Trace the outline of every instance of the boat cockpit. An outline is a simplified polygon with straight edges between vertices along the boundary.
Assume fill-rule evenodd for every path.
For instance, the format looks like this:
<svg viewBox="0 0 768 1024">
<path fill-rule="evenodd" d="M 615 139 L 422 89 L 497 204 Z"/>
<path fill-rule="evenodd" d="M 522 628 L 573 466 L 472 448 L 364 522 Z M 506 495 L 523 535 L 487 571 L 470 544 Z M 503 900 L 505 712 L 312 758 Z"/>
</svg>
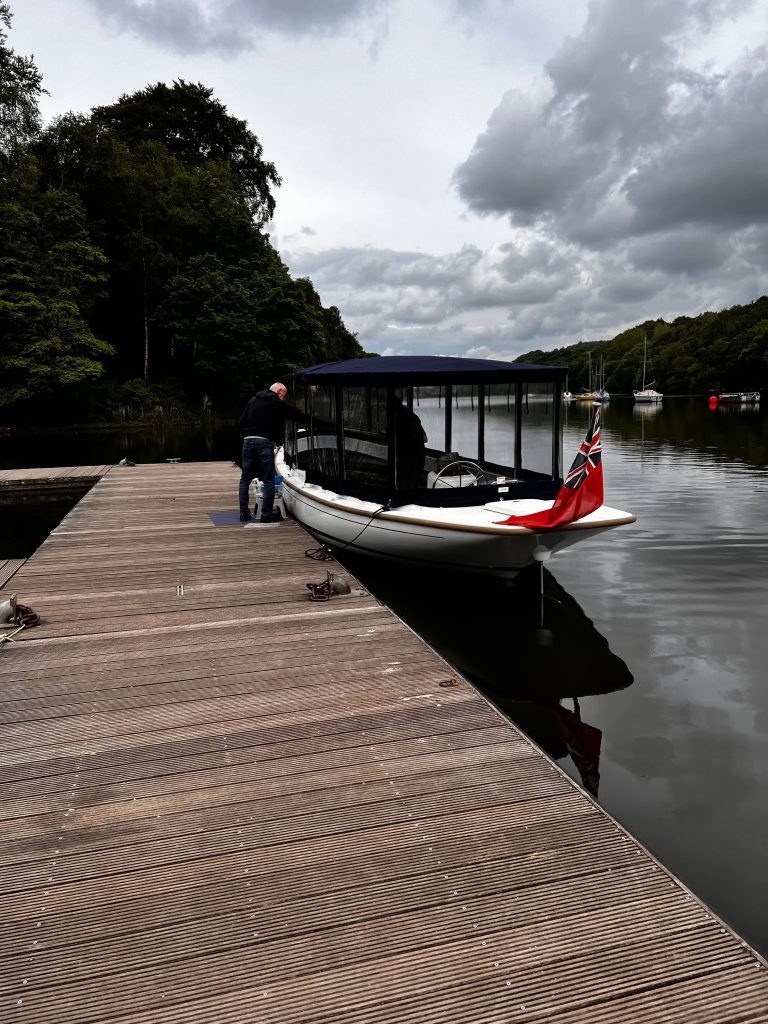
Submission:
<svg viewBox="0 0 768 1024">
<path fill-rule="evenodd" d="M 562 483 L 562 398 L 566 368 L 447 357 L 374 357 L 326 364 L 298 372 L 292 380 L 292 402 L 303 412 L 303 420 L 292 425 L 285 449 L 287 464 L 305 473 L 305 481 L 335 492 L 395 508 L 409 504 L 437 507 L 459 507 L 515 498 L 554 499 Z"/>
</svg>

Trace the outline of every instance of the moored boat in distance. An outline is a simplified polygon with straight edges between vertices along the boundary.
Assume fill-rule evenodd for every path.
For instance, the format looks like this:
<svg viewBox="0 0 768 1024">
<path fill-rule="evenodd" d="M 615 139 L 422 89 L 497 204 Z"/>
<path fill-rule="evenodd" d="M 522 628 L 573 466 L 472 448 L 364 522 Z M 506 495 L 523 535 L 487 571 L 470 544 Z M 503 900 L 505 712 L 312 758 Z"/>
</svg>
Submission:
<svg viewBox="0 0 768 1024">
<path fill-rule="evenodd" d="M 338 552 L 345 549 L 376 558 L 487 575 L 510 575 L 575 543 L 635 520 L 633 514 L 601 504 L 555 527 L 530 528 L 506 521 L 512 516 L 529 516 L 553 510 L 563 491 L 562 446 L 562 396 L 566 368 L 449 357 L 374 357 L 323 364 L 297 372 L 292 383 L 295 404 L 304 411 L 304 424 L 296 424 L 277 458 L 277 470 L 283 478 L 283 499 L 288 511 L 320 541 Z M 599 464 L 599 429 L 594 442 Z"/>
<path fill-rule="evenodd" d="M 610 401 L 610 394 L 605 386 L 605 374 L 603 358 L 601 355 L 599 368 L 595 370 L 593 378 L 591 356 L 590 352 L 588 373 L 589 379 L 589 388 L 582 388 L 582 393 L 575 396 L 575 400 L 580 401 L 586 401 L 592 403 L 606 403 Z"/>
<path fill-rule="evenodd" d="M 643 388 L 645 389 L 633 391 L 633 394 L 635 403 L 642 404 L 655 404 L 660 403 L 663 399 L 663 395 L 651 388 Z"/>
<path fill-rule="evenodd" d="M 610 394 L 605 385 L 605 373 L 603 357 L 601 355 L 599 370 L 596 371 L 595 380 L 595 387 L 594 391 L 595 397 L 595 401 L 599 403 L 607 403 L 610 399 Z"/>
<path fill-rule="evenodd" d="M 642 375 L 642 384 L 641 389 L 633 391 L 634 401 L 639 404 L 651 404 L 660 403 L 663 398 L 662 394 L 651 387 L 654 381 L 646 382 L 647 348 L 647 335 L 644 339 L 644 349 Z"/>
<path fill-rule="evenodd" d="M 758 404 L 760 401 L 760 391 L 736 392 L 723 392 L 715 391 L 710 394 L 709 400 L 710 404 Z"/>
</svg>

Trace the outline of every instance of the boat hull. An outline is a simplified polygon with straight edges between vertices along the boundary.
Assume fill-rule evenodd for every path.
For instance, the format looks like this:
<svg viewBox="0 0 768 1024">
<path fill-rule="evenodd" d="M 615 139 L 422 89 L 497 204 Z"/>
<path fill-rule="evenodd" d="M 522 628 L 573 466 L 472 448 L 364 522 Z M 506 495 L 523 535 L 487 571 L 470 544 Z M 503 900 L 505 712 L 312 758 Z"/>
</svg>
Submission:
<svg viewBox="0 0 768 1024">
<path fill-rule="evenodd" d="M 560 530 L 536 532 L 519 527 L 498 525 L 512 509 L 483 506 L 466 509 L 439 509 L 411 506 L 385 511 L 355 500 L 295 481 L 288 474 L 284 477 L 283 498 L 287 511 L 322 543 L 339 552 L 344 549 L 368 557 L 430 568 L 496 577 L 514 577 L 519 571 L 564 549 L 613 527 L 634 521 L 634 516 L 617 510 L 607 510 L 598 522 L 589 523 L 589 517 Z"/>
</svg>

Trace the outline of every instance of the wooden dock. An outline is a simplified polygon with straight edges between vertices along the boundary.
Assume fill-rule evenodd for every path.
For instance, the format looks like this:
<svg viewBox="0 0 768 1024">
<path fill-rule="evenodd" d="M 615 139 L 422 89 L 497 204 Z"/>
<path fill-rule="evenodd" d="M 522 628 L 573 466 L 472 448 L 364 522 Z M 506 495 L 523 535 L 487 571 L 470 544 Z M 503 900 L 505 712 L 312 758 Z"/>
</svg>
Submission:
<svg viewBox="0 0 768 1024">
<path fill-rule="evenodd" d="M 66 495 L 83 493 L 110 471 L 111 465 L 102 464 L 97 466 L 63 467 L 40 469 L 35 468 L 29 469 L 0 470 L 0 505 L 30 501 L 57 500 Z"/>
<path fill-rule="evenodd" d="M 603 1024 L 764 1024 L 768 1017 L 768 974 L 762 961 L 558 768 L 401 622 L 358 586 L 325 602 L 310 602 L 306 582 L 321 582 L 329 565 L 304 556 L 314 542 L 292 521 L 267 529 L 214 524 L 236 505 L 237 471 L 220 463 L 113 467 L 13 577 L 13 590 L 45 620 L 0 649 L 0 1019 L 7 1024 L 407 1024 L 505 1024 L 520 1021 Z"/>
</svg>

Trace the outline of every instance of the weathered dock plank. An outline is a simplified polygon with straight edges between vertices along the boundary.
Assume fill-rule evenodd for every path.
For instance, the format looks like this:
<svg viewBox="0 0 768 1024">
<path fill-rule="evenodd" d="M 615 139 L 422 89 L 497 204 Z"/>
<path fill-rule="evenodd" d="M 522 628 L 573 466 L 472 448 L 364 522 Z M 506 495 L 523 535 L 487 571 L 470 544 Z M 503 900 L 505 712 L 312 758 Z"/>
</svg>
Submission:
<svg viewBox="0 0 768 1024">
<path fill-rule="evenodd" d="M 36 554 L 15 571 L 14 588 L 45 620 L 0 651 L 0 1015 L 6 1022 L 160 1024 L 347 1022 L 351 1024 L 469 1024 L 514 1021 L 751 1024 L 768 1020 L 768 976 L 764 962 L 456 673 L 362 588 L 324 603 L 310 603 L 305 583 L 321 581 L 328 565 L 304 557 L 313 541 L 293 522 L 266 530 L 214 525 L 209 513 L 235 507 L 237 475 L 229 464 L 185 464 L 115 468 L 90 491 Z"/>
<path fill-rule="evenodd" d="M 57 500 L 68 497 L 77 498 L 112 469 L 111 465 L 103 464 L 91 466 L 15 469 L 0 469 L 0 505 L 21 503 L 33 501 Z"/>
<path fill-rule="evenodd" d="M 14 558 L 10 559 L 0 559 L 0 589 L 2 589 L 13 577 L 24 564 L 26 560 L 25 558 Z"/>
</svg>

